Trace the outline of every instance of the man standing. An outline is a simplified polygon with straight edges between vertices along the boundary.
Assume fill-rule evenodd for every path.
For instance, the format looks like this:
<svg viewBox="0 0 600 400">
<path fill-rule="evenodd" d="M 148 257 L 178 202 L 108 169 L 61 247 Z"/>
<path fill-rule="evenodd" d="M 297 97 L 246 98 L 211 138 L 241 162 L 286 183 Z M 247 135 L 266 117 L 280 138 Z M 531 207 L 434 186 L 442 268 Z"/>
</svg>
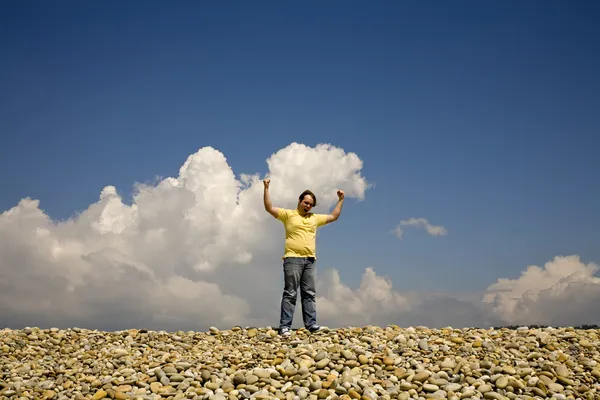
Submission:
<svg viewBox="0 0 600 400">
<path fill-rule="evenodd" d="M 300 288 L 303 320 L 305 327 L 312 332 L 322 329 L 316 322 L 316 304 L 315 300 L 316 288 L 316 234 L 317 228 L 337 220 L 341 214 L 345 193 L 341 190 L 337 190 L 338 202 L 331 214 L 314 214 L 310 210 L 317 205 L 316 196 L 309 190 L 305 190 L 299 197 L 296 209 L 277 208 L 272 206 L 269 194 L 270 179 L 264 179 L 264 207 L 272 216 L 283 222 L 285 229 L 285 244 L 283 260 L 284 280 L 284 290 L 282 295 L 279 328 L 281 336 L 290 336 L 291 328 L 297 297 L 298 288 Z"/>
</svg>

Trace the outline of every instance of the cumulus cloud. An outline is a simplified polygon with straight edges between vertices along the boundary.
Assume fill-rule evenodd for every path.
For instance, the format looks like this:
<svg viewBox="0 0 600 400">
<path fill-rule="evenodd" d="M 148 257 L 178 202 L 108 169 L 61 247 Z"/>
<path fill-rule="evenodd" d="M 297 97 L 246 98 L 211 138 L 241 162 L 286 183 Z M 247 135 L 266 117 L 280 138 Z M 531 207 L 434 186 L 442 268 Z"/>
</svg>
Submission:
<svg viewBox="0 0 600 400">
<path fill-rule="evenodd" d="M 412 218 L 405 220 L 400 221 L 396 228 L 392 231 L 399 239 L 403 239 L 404 235 L 404 230 L 403 226 L 407 226 L 417 228 L 422 228 L 426 230 L 429 235 L 434 236 L 443 236 L 447 234 L 447 231 L 445 227 L 441 226 L 432 225 L 427 219 L 423 218 L 416 218 L 412 217 Z"/>
<path fill-rule="evenodd" d="M 262 181 L 258 174 L 243 174 L 237 179 L 224 154 L 211 147 L 205 147 L 190 155 L 180 168 L 178 176 L 166 178 L 154 185 L 136 185 L 132 203 L 126 205 L 113 186 L 101 190 L 98 201 L 66 221 L 54 221 L 41 209 L 39 200 L 26 198 L 0 215 L 0 317 L 4 324 L 48 324 L 59 326 L 127 327 L 132 325 L 164 329 L 201 329 L 211 325 L 228 326 L 256 323 L 271 324 L 277 321 L 277 301 L 280 273 L 271 266 L 282 250 L 281 228 L 264 210 L 262 202 Z M 348 198 L 363 199 L 369 184 L 361 174 L 362 162 L 357 155 L 330 145 L 309 146 L 294 143 L 267 158 L 273 201 L 283 207 L 294 207 L 298 194 L 309 186 L 319 197 L 319 210 L 327 210 L 335 200 L 337 189 L 344 189 Z"/>
<path fill-rule="evenodd" d="M 277 326 L 281 291 L 281 264 L 272 261 L 281 258 L 283 238 L 280 224 L 264 211 L 262 201 L 262 177 L 257 174 L 234 174 L 224 154 L 211 147 L 205 147 L 192 154 L 183 162 L 178 174 L 151 185 L 136 184 L 131 204 L 126 204 L 113 186 L 100 189 L 98 201 L 66 221 L 54 221 L 41 209 L 39 200 L 26 198 L 0 215 L 0 320 L 4 326 L 77 326 L 113 330 L 133 327 L 172 330 L 205 329 L 212 325 L 225 328 L 237 325 Z M 529 266 L 519 278 L 498 280 L 483 293 L 455 294 L 395 290 L 389 278 L 378 274 L 376 267 L 367 266 L 357 287 L 346 284 L 338 271 L 321 264 L 317 289 L 319 322 L 330 326 L 367 325 L 489 326 L 505 324 L 530 324 L 573 325 L 600 322 L 596 305 L 600 299 L 600 279 L 595 277 L 598 265 L 584 263 L 576 256 L 557 257 L 543 267 Z M 363 200 L 370 185 L 361 174 L 362 160 L 355 154 L 330 145 L 309 146 L 293 143 L 271 155 L 266 160 L 272 200 L 277 207 L 294 207 L 300 192 L 310 187 L 319 199 L 318 212 L 329 210 L 337 200 L 336 191 L 343 188 L 347 197 Z M 431 225 L 427 220 L 414 218 L 401 222 L 399 226 L 424 227 L 432 235 L 446 234 L 444 228 Z M 295 318 L 295 325 L 301 326 L 301 318 Z M 298 301 L 297 316 L 302 311 Z"/>
<path fill-rule="evenodd" d="M 373 268 L 367 268 L 363 274 L 360 286 L 354 290 L 343 284 L 338 271 L 331 269 L 324 274 L 324 278 L 319 283 L 317 290 L 319 294 L 318 301 L 318 307 L 319 317 L 334 325 L 345 325 L 386 324 L 402 313 L 408 311 L 411 306 L 409 299 L 393 290 L 391 280 L 386 277 L 378 276 Z"/>
<path fill-rule="evenodd" d="M 343 283 L 337 270 L 329 270 L 318 286 L 318 306 L 319 318 L 336 326 L 363 326 L 367 324 L 385 326 L 391 324 L 402 326 L 424 325 L 429 327 L 460 326 L 474 326 L 487 327 L 500 324 L 501 320 L 494 315 L 490 315 L 487 309 L 480 302 L 472 300 L 473 295 L 429 292 L 405 292 L 401 293 L 395 290 L 391 281 L 388 277 L 378 275 L 373 268 L 369 267 L 364 272 L 359 287 L 354 289 Z"/>
<path fill-rule="evenodd" d="M 319 310 L 320 316 L 336 325 L 359 325 L 371 324 L 380 325 L 395 324 L 403 326 L 422 325 L 433 327 L 453 326 L 458 327 L 488 327 L 506 325 L 527 325 L 534 324 L 556 326 L 574 326 L 588 324 L 600 324 L 600 312 L 597 305 L 600 301 L 600 278 L 593 276 L 600 268 L 594 263 L 584 264 L 577 255 L 559 256 L 546 263 L 544 267 L 530 266 L 516 279 L 503 278 L 488 287 L 482 294 L 470 293 L 399 292 L 394 290 L 391 280 L 376 274 L 375 269 L 366 268 L 359 286 L 354 289 L 343 283 L 338 272 L 334 270 L 328 272 L 320 287 Z"/>
<path fill-rule="evenodd" d="M 577 255 L 570 256 L 557 256 L 542 267 L 535 265 L 528 266 L 517 279 L 501 278 L 488 287 L 482 301 L 497 315 L 510 324 L 576 325 L 585 324 L 600 324 L 600 311 L 597 306 L 600 301 L 600 278 L 594 276 L 599 269 L 598 265 L 591 263 L 585 264 Z"/>
</svg>

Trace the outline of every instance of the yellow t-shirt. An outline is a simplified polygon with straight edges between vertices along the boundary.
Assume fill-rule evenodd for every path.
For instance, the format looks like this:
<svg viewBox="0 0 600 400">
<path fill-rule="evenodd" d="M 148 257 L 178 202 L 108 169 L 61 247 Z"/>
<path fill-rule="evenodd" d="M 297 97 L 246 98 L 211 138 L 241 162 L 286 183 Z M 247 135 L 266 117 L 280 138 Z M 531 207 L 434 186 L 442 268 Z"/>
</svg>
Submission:
<svg viewBox="0 0 600 400">
<path fill-rule="evenodd" d="M 301 216 L 296 209 L 280 209 L 277 219 L 283 222 L 286 236 L 284 254 L 283 258 L 288 257 L 316 257 L 316 234 L 317 228 L 326 224 L 327 214 L 315 214 L 311 213 L 306 216 Z"/>
</svg>

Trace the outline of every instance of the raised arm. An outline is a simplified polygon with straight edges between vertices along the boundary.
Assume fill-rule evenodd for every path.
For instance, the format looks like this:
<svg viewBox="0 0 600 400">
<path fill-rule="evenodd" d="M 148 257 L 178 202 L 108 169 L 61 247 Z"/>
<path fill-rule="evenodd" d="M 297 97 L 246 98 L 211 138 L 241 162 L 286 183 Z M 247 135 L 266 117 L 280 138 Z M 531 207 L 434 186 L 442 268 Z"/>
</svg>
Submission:
<svg viewBox="0 0 600 400">
<path fill-rule="evenodd" d="M 270 179 L 266 179 L 263 181 L 264 185 L 264 193 L 263 197 L 264 203 L 264 207 L 266 211 L 276 218 L 278 217 L 279 209 L 275 207 L 273 207 L 270 199 L 269 188 L 270 183 Z"/>
<path fill-rule="evenodd" d="M 336 221 L 339 217 L 341 213 L 343 205 L 344 199 L 344 193 L 341 189 L 337 191 L 338 198 L 338 202 L 332 212 L 328 215 L 326 219 L 326 223 L 330 223 Z"/>
</svg>

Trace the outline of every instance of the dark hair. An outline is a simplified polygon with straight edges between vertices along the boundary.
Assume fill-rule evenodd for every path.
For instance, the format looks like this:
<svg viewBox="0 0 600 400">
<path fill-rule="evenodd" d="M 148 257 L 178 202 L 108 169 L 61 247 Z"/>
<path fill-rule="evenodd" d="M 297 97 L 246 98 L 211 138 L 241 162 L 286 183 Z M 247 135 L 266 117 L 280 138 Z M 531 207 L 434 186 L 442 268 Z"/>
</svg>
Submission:
<svg viewBox="0 0 600 400">
<path fill-rule="evenodd" d="M 313 207 L 316 207 L 317 203 L 317 200 L 315 194 L 311 191 L 307 189 L 308 190 L 303 191 L 299 197 L 299 201 L 302 201 L 306 195 L 310 195 L 313 199 L 314 205 L 313 203 Z"/>
</svg>

